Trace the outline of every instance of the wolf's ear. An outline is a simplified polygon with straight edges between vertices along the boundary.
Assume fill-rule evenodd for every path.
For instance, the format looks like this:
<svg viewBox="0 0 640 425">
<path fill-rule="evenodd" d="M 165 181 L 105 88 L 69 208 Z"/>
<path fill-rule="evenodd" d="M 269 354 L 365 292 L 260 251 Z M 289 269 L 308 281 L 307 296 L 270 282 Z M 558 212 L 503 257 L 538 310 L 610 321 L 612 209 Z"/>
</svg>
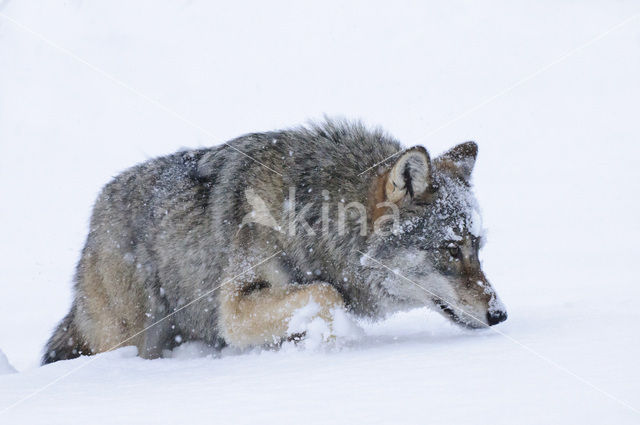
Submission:
<svg viewBox="0 0 640 425">
<path fill-rule="evenodd" d="M 421 195 L 430 188 L 432 182 L 431 163 L 429 155 L 425 148 L 421 146 L 415 146 L 402 153 L 390 170 L 387 177 L 385 185 L 385 192 L 387 200 L 396 203 L 408 196 L 414 198 Z"/>
<path fill-rule="evenodd" d="M 434 162 L 436 167 L 449 170 L 459 177 L 468 182 L 470 179 L 473 168 L 477 157 L 478 147 L 476 143 L 472 141 L 469 141 L 458 145 L 436 158 Z"/>
</svg>

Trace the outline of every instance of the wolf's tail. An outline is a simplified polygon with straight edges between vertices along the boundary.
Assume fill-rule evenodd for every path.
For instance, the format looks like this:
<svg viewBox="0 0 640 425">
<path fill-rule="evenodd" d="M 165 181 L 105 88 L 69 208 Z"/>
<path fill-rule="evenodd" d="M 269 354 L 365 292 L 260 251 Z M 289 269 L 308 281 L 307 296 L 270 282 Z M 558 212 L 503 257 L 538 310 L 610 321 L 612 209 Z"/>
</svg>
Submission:
<svg viewBox="0 0 640 425">
<path fill-rule="evenodd" d="M 59 324 L 45 346 L 45 350 L 42 359 L 42 365 L 55 362 L 59 360 L 65 360 L 78 357 L 83 354 L 92 354 L 88 348 L 74 321 L 76 307 L 75 302 L 70 311 Z"/>
</svg>

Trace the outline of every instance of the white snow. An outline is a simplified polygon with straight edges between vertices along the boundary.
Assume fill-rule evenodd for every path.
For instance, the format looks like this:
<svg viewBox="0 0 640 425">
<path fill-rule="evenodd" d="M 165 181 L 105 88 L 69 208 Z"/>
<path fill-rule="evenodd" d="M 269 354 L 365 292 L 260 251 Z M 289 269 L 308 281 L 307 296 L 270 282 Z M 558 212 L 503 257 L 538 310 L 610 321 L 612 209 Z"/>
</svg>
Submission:
<svg viewBox="0 0 640 425">
<path fill-rule="evenodd" d="M 0 207 L 0 347 L 18 373 L 0 356 L 0 424 L 136 423 L 360 423 L 623 424 L 640 422 L 640 284 L 637 274 L 640 159 L 640 18 L 628 22 L 589 44 L 585 44 L 640 11 L 638 2 L 470 2 L 271 2 L 139 1 L 120 0 L 105 2 L 0 2 Z M 91 205 L 102 185 L 121 170 L 138 162 L 185 147 L 211 146 L 244 133 L 296 125 L 324 114 L 361 118 L 368 124 L 382 126 L 409 146 L 422 142 L 433 157 L 460 142 L 475 140 L 480 148 L 473 180 L 489 236 L 483 251 L 484 270 L 507 307 L 510 319 L 493 329 L 472 332 L 455 327 L 425 308 L 395 315 L 380 323 L 359 323 L 365 334 L 339 345 L 314 350 L 288 345 L 282 350 L 213 351 L 197 343 L 184 344 L 156 361 L 141 360 L 132 347 L 41 367 L 37 364 L 45 341 L 71 304 L 71 277 L 86 234 Z"/>
<path fill-rule="evenodd" d="M 5 354 L 1 351 L 0 352 L 0 375 L 2 375 L 16 372 L 15 368 L 10 364 Z"/>
</svg>

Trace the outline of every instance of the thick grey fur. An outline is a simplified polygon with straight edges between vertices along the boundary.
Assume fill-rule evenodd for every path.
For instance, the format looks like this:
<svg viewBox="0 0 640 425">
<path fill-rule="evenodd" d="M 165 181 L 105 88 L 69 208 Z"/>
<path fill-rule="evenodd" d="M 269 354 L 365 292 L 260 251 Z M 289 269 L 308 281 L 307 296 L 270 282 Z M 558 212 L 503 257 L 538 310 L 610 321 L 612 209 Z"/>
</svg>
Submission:
<svg viewBox="0 0 640 425">
<path fill-rule="evenodd" d="M 103 188 L 94 206 L 89 233 L 74 277 L 75 302 L 48 342 L 43 357 L 43 364 L 102 351 L 124 345 L 137 345 L 143 357 L 155 358 L 178 341 L 199 340 L 214 346 L 228 345 L 220 319 L 222 299 L 217 288 L 231 279 L 238 289 L 255 296 L 272 284 L 259 269 L 242 272 L 277 253 L 269 262 L 271 269 L 284 270 L 292 287 L 325 281 L 341 295 L 346 309 L 355 315 L 378 318 L 397 310 L 428 304 L 459 324 L 477 328 L 497 321 L 495 315 L 507 316 L 481 271 L 477 255 L 479 238 L 469 233 L 467 208 L 456 203 L 453 195 L 470 191 L 469 177 L 476 153 L 475 143 L 462 145 L 430 163 L 429 190 L 419 199 L 410 192 L 399 204 L 403 231 L 391 236 L 361 235 L 357 220 L 348 221 L 346 233 L 322 232 L 321 202 L 329 202 L 331 223 L 337 220 L 337 202 L 371 205 L 374 188 L 401 155 L 386 159 L 402 150 L 400 143 L 380 130 L 369 131 L 362 124 L 328 120 L 321 123 L 284 131 L 247 134 L 218 147 L 178 152 L 169 156 L 153 159 L 124 171 Z M 245 194 L 248 187 L 261 197 L 277 220 L 284 220 L 283 204 L 294 187 L 297 208 L 313 203 L 304 218 L 317 234 L 311 235 L 299 227 L 295 236 L 254 223 L 242 225 L 244 216 L 252 211 Z M 466 254 L 455 260 L 443 245 L 452 237 L 445 230 L 453 227 Z M 455 303 L 475 313 L 473 320 L 454 310 Z M 208 295 L 185 308 L 180 308 L 203 294 Z M 385 267 L 399 269 L 405 278 L 395 274 Z M 408 279 L 427 288 L 419 291 Z M 407 186 L 411 188 L 410 173 L 405 173 Z M 419 260 L 407 263 L 409 257 Z M 358 174 L 375 165 L 369 172 Z"/>
</svg>

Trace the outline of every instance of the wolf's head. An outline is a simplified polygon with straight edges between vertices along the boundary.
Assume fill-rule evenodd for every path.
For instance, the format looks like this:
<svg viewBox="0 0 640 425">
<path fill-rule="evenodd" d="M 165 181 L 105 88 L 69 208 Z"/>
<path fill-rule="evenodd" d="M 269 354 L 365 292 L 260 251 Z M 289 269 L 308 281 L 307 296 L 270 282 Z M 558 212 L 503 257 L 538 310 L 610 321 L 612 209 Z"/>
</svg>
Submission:
<svg viewBox="0 0 640 425">
<path fill-rule="evenodd" d="M 477 145 L 472 141 L 457 146 L 432 161 L 424 148 L 420 146 L 405 150 L 384 173 L 378 176 L 375 190 L 377 201 L 383 201 L 392 206 L 396 205 L 400 220 L 393 233 L 385 235 L 375 231 L 370 238 L 368 265 L 377 269 L 383 277 L 383 289 L 398 301 L 413 305 L 422 304 L 430 305 L 454 322 L 472 328 L 494 325 L 505 320 L 507 315 L 494 290 L 483 273 L 478 255 L 483 242 L 482 225 L 476 201 L 471 190 L 470 179 L 477 153 Z M 385 208 L 377 208 L 379 214 Z"/>
</svg>

